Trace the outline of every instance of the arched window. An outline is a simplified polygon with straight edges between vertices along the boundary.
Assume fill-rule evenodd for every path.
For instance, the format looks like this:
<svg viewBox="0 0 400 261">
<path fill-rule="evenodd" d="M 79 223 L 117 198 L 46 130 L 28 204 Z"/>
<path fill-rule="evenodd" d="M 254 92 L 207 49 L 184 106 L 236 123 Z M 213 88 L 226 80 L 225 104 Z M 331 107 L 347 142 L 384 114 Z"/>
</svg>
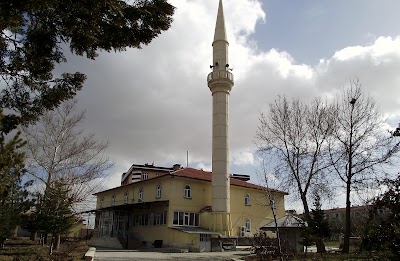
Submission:
<svg viewBox="0 0 400 261">
<path fill-rule="evenodd" d="M 250 205 L 250 195 L 246 193 L 245 196 L 245 205 L 248 206 Z"/>
<path fill-rule="evenodd" d="M 247 218 L 245 222 L 246 232 L 246 233 L 250 233 L 251 231 L 251 222 L 249 218 Z"/>
<path fill-rule="evenodd" d="M 159 183 L 156 188 L 156 198 L 161 198 L 161 191 L 162 193 L 161 189 L 161 185 Z"/>
<path fill-rule="evenodd" d="M 186 185 L 184 189 L 184 197 L 187 198 L 191 198 L 191 187 L 188 185 Z"/>
<path fill-rule="evenodd" d="M 143 188 L 140 188 L 138 194 L 138 201 L 141 202 L 143 201 Z"/>
<path fill-rule="evenodd" d="M 124 197 L 124 203 L 127 204 L 128 204 L 128 192 L 125 192 Z"/>
<path fill-rule="evenodd" d="M 112 200 L 111 205 L 114 206 L 115 206 L 115 194 L 112 195 Z"/>
</svg>

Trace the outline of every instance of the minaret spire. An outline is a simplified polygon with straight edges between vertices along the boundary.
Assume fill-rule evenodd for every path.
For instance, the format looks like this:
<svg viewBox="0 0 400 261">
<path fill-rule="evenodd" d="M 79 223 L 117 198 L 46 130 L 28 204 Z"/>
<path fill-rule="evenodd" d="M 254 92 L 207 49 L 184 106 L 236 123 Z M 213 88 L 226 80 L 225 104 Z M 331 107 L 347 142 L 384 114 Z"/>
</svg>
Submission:
<svg viewBox="0 0 400 261">
<path fill-rule="evenodd" d="M 230 214 L 230 192 L 229 147 L 229 95 L 233 85 L 233 74 L 229 71 L 228 56 L 228 43 L 226 35 L 224 16 L 223 11 L 222 0 L 220 0 L 219 5 L 213 44 L 213 62 L 211 66 L 213 70 L 207 77 L 208 85 L 213 97 L 212 136 L 212 203 L 213 225 L 212 230 L 219 231 L 228 235 L 232 234 Z"/>
<path fill-rule="evenodd" d="M 214 37 L 214 42 L 220 40 L 222 40 L 227 41 L 225 25 L 223 8 L 222 1 L 223 0 L 220 0 L 219 3 L 218 12 L 217 17 L 215 30 Z"/>
</svg>

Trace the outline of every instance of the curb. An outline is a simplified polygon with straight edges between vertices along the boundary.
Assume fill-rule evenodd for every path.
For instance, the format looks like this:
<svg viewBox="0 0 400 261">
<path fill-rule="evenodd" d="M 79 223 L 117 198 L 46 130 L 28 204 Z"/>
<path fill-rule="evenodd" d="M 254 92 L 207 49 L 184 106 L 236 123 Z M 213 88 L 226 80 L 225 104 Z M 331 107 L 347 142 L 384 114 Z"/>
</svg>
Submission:
<svg viewBox="0 0 400 261">
<path fill-rule="evenodd" d="M 84 260 L 87 261 L 93 261 L 94 259 L 95 254 L 96 250 L 96 248 L 94 247 L 90 247 L 89 249 L 84 256 Z"/>
</svg>

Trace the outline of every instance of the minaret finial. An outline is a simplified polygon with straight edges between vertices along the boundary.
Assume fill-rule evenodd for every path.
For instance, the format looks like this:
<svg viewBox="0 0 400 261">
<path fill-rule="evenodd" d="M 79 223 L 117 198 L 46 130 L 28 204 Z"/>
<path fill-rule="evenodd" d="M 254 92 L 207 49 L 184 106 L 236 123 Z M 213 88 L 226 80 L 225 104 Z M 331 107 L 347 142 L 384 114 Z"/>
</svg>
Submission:
<svg viewBox="0 0 400 261">
<path fill-rule="evenodd" d="M 227 40 L 225 26 L 224 16 L 223 9 L 222 0 L 220 0 L 219 3 L 217 18 L 216 23 L 214 38 L 214 42 L 220 40 L 228 41 Z"/>
</svg>

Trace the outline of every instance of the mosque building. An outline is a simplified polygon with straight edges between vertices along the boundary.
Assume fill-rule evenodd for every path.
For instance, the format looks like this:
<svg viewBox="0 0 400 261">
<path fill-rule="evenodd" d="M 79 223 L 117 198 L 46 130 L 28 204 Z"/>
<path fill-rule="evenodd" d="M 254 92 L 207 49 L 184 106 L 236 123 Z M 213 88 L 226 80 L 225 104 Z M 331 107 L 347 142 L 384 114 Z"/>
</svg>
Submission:
<svg viewBox="0 0 400 261">
<path fill-rule="evenodd" d="M 213 103 L 212 130 L 212 172 L 190 168 L 183 168 L 177 164 L 171 167 L 160 167 L 148 164 L 132 166 L 122 177 L 120 186 L 97 193 L 95 236 L 91 241 L 91 245 L 98 246 L 119 247 L 131 249 L 147 246 L 187 248 L 191 251 L 222 251 L 234 249 L 240 238 L 250 237 L 265 225 L 274 220 L 269 203 L 272 197 L 275 202 L 275 209 L 278 218 L 285 215 L 284 197 L 287 193 L 250 183 L 248 175 L 230 174 L 229 165 L 229 98 L 234 82 L 233 73 L 229 70 L 228 55 L 228 48 L 222 2 L 220 0 L 214 36 L 212 70 L 207 77 L 208 86 L 212 94 Z"/>
</svg>

